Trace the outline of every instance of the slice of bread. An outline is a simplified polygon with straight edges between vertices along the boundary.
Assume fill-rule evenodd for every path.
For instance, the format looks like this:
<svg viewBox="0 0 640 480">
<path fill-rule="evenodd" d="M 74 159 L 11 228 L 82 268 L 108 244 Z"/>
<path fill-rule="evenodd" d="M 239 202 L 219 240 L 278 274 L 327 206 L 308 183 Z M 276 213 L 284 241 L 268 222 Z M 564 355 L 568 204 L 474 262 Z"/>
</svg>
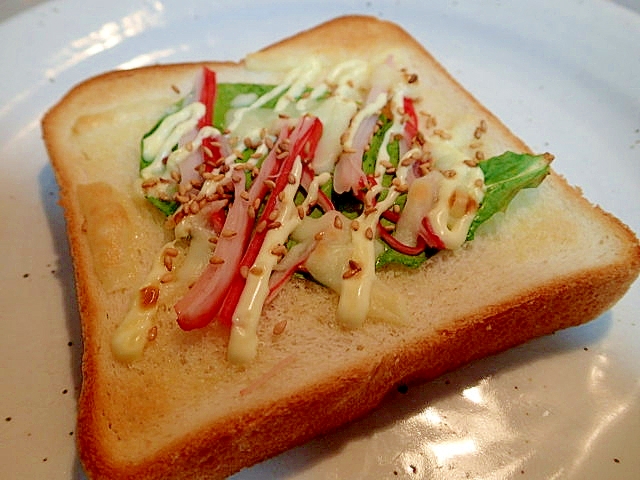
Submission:
<svg viewBox="0 0 640 480">
<path fill-rule="evenodd" d="M 223 478 L 370 412 L 398 383 L 431 378 L 462 364 L 552 332 L 589 321 L 607 310 L 625 293 L 640 271 L 640 246 L 634 234 L 618 220 L 589 203 L 553 171 L 538 188 L 522 191 L 505 212 L 496 215 L 479 229 L 474 240 L 455 251 L 441 251 L 417 269 L 389 266 L 377 273 L 380 286 L 405 307 L 409 317 L 402 325 L 373 319 L 357 329 L 345 330 L 334 319 L 338 296 L 314 282 L 294 277 L 264 310 L 259 325 L 259 353 L 253 362 L 240 366 L 226 360 L 228 328 L 216 323 L 187 333 L 178 327 L 170 304 L 164 305 L 155 319 L 155 335 L 139 360 L 127 364 L 115 359 L 110 347 L 111 337 L 124 316 L 162 246 L 171 238 L 161 214 L 146 202 L 137 188 L 141 138 L 170 106 L 191 89 L 201 64 L 180 64 L 106 73 L 76 86 L 43 119 L 44 138 L 59 183 L 74 264 L 84 343 L 82 391 L 79 402 L 77 438 L 81 460 L 90 478 Z M 480 120 L 486 122 L 486 132 L 473 148 L 488 157 L 510 150 L 527 153 L 528 148 L 454 80 L 417 42 L 396 25 L 366 17 L 341 17 L 250 55 L 241 63 L 209 63 L 221 82 L 278 83 L 288 70 L 312 55 L 332 63 L 390 53 L 420 79 L 421 109 L 437 120 L 440 132 L 464 132 L 471 137 Z"/>
</svg>

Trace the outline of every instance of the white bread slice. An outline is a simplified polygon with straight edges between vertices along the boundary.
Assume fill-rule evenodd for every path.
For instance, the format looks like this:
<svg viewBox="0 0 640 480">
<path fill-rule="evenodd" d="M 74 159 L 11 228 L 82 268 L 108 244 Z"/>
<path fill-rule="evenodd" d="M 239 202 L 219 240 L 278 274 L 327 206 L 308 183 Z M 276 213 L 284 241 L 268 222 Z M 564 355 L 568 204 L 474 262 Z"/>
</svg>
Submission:
<svg viewBox="0 0 640 480">
<path fill-rule="evenodd" d="M 378 274 L 388 291 L 405 302 L 411 318 L 405 326 L 370 320 L 362 328 L 346 331 L 333 321 L 337 296 L 315 283 L 294 278 L 264 311 L 259 328 L 260 350 L 256 360 L 241 367 L 226 361 L 226 330 L 218 324 L 187 333 L 178 328 L 170 307 L 158 316 L 156 340 L 150 342 L 141 360 L 127 365 L 114 359 L 110 349 L 111 335 L 127 310 L 157 252 L 167 240 L 161 217 L 136 191 L 140 139 L 181 92 L 188 91 L 201 65 L 191 64 L 152 67 L 104 74 L 78 85 L 43 118 L 44 137 L 60 187 L 74 264 L 84 343 L 82 391 L 79 402 L 77 438 L 81 460 L 90 478 L 223 478 L 370 412 L 398 383 L 434 377 L 459 365 L 554 331 L 591 320 L 610 308 L 627 290 L 640 271 L 640 245 L 632 232 L 614 217 L 593 206 L 554 172 L 537 189 L 522 192 L 507 210 L 482 227 L 475 239 L 456 251 L 438 253 L 418 270 L 387 268 Z M 462 127 L 472 132 L 482 118 L 489 125 L 481 144 L 485 156 L 529 149 L 450 77 L 428 53 L 398 26 L 367 17 L 345 17 L 328 22 L 253 54 L 242 63 L 210 63 L 220 81 L 277 82 L 285 70 L 313 54 L 335 61 L 392 51 L 420 78 L 424 110 L 436 117 L 443 132 Z M 274 335 L 274 325 L 287 320 L 285 331 Z"/>
</svg>

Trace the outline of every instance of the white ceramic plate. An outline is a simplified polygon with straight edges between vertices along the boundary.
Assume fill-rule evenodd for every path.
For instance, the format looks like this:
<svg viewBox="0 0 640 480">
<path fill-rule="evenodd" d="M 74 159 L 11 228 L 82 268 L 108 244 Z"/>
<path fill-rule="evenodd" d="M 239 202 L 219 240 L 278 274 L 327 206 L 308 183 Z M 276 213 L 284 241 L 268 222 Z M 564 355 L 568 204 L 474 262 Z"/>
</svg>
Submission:
<svg viewBox="0 0 640 480">
<path fill-rule="evenodd" d="M 0 463 L 4 478 L 82 479 L 74 444 L 75 400 L 79 386 L 80 340 L 71 266 L 55 182 L 40 138 L 40 116 L 76 82 L 103 71 L 155 63 L 205 59 L 235 59 L 284 36 L 343 13 L 362 12 L 397 21 L 424 44 L 474 94 L 534 148 L 556 154 L 555 168 L 584 189 L 585 195 L 640 231 L 640 14 L 607 1 L 456 2 L 383 1 L 233 1 L 234 9 L 219 1 L 64 0 L 44 3 L 0 24 L 0 166 L 0 234 L 4 255 L 0 276 L 0 423 Z M 383 406 L 363 420 L 237 475 L 237 480 L 269 478 L 484 478 L 635 478 L 640 469 L 640 285 L 639 281 L 611 311 L 589 324 L 553 335 L 470 365 L 434 381 L 390 396 Z"/>
</svg>

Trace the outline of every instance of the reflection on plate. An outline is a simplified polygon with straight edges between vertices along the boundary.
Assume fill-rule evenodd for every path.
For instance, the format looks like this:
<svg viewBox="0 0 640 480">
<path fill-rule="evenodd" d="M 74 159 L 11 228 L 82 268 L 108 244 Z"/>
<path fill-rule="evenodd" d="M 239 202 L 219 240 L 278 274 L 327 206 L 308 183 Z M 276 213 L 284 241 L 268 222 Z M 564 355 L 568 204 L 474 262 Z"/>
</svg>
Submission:
<svg viewBox="0 0 640 480">
<path fill-rule="evenodd" d="M 414 1 L 285 2 L 239 1 L 232 11 L 217 2 L 194 0 L 175 2 L 113 0 L 101 8 L 78 0 L 64 0 L 41 5 L 0 25 L 0 61 L 5 70 L 0 97 L 0 155 L 3 171 L 0 204 L 4 216 L 0 230 L 5 252 L 0 291 L 3 334 L 0 341 L 3 425 L 0 429 L 0 460 L 9 478 L 83 479 L 74 448 L 75 397 L 79 387 L 80 339 L 71 268 L 55 181 L 40 138 L 39 118 L 74 83 L 105 70 L 165 62 L 207 59 L 239 59 L 246 53 L 323 20 L 348 12 L 373 14 L 396 21 L 427 46 L 458 79 L 535 150 L 548 150 L 556 154 L 555 168 L 584 189 L 586 195 L 640 232 L 640 168 L 640 97 L 637 80 L 640 76 L 640 15 L 607 1 L 567 2 L 536 1 L 517 5 L 483 2 L 440 2 L 436 5 Z M 237 480 L 267 478 L 632 478 L 640 469 L 640 344 L 639 335 L 640 287 L 637 283 L 619 304 L 597 320 L 474 363 L 434 381 L 391 394 L 383 406 L 364 419 L 237 475 Z"/>
</svg>

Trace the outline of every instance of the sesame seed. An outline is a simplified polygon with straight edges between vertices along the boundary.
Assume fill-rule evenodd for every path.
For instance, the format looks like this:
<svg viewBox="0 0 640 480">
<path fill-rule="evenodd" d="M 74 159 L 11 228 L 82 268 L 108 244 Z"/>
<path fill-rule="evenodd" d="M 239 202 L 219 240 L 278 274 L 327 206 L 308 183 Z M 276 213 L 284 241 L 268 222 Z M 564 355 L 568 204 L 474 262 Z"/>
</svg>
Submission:
<svg viewBox="0 0 640 480">
<path fill-rule="evenodd" d="M 262 267 L 258 266 L 254 266 L 250 268 L 249 273 L 252 273 L 250 274 L 258 276 L 261 275 L 264 271 L 264 269 Z"/>
<path fill-rule="evenodd" d="M 207 157 L 213 157 L 213 153 L 211 149 L 206 146 L 203 145 L 202 148 Z"/>
<path fill-rule="evenodd" d="M 268 216 L 268 220 L 271 221 L 275 221 L 279 214 L 279 210 L 278 209 L 274 209 Z"/>
<path fill-rule="evenodd" d="M 217 265 L 222 264 L 226 261 L 225 260 L 219 256 L 213 255 L 214 256 L 210 257 L 209 262 L 211 264 Z"/>
<path fill-rule="evenodd" d="M 350 226 L 353 231 L 358 231 L 360 225 L 358 221 L 359 220 L 353 220 Z"/>
<path fill-rule="evenodd" d="M 244 265 L 240 267 L 239 272 L 242 277 L 246 279 L 248 277 L 249 271 L 249 267 L 245 265 Z"/>
<path fill-rule="evenodd" d="M 452 139 L 451 134 L 448 133 L 441 129 L 435 129 L 433 133 L 439 137 L 445 140 Z"/>
<path fill-rule="evenodd" d="M 412 163 L 414 159 L 411 157 L 406 157 L 408 158 L 404 158 L 401 162 L 401 165 L 407 167 L 405 166 L 409 166 Z"/>
<path fill-rule="evenodd" d="M 273 140 L 269 137 L 266 137 L 264 142 L 267 147 L 269 150 L 273 149 L 274 145 L 274 144 Z"/>
<path fill-rule="evenodd" d="M 147 336 L 149 341 L 152 341 L 156 339 L 157 337 L 157 333 L 158 329 L 157 326 L 152 326 L 149 330 Z"/>
<path fill-rule="evenodd" d="M 169 247 L 165 249 L 165 255 L 172 256 L 170 257 L 175 257 L 177 256 L 179 252 L 176 248 L 172 247 Z"/>
<path fill-rule="evenodd" d="M 377 212 L 377 208 L 374 206 L 369 206 L 365 208 L 364 211 L 365 216 L 367 216 L 373 213 L 375 213 Z"/>
<path fill-rule="evenodd" d="M 336 216 L 334 219 L 334 220 L 333 224 L 336 229 L 342 229 L 343 227 L 343 223 L 341 218 L 339 217 L 341 216 Z"/>
<path fill-rule="evenodd" d="M 463 163 L 468 166 L 473 168 L 477 166 L 477 161 L 475 160 L 469 159 L 465 159 Z"/>
<path fill-rule="evenodd" d="M 167 272 L 160 277 L 160 282 L 163 284 L 169 283 L 173 281 L 174 279 L 175 278 L 173 273 L 171 272 Z"/>
<path fill-rule="evenodd" d="M 287 251 L 287 249 L 283 244 L 279 244 L 277 245 L 271 249 L 270 253 L 275 256 L 282 256 L 286 255 Z"/>
<path fill-rule="evenodd" d="M 172 257 L 168 256 L 164 256 L 163 259 L 164 267 L 165 267 L 167 271 L 171 271 L 173 268 L 173 262 Z"/>
<path fill-rule="evenodd" d="M 365 232 L 365 235 L 368 240 L 373 240 L 374 236 L 374 233 L 371 227 L 368 227 Z"/>
<path fill-rule="evenodd" d="M 221 236 L 226 238 L 230 238 L 238 234 L 237 233 L 237 232 L 233 230 L 227 229 L 223 229 L 220 234 Z"/>
<path fill-rule="evenodd" d="M 281 335 L 284 331 L 286 328 L 287 324 L 287 320 L 285 319 L 276 323 L 273 328 L 273 335 Z"/>
<path fill-rule="evenodd" d="M 305 216 L 305 212 L 304 207 L 300 206 L 297 206 L 297 211 L 299 219 L 303 220 Z"/>
<path fill-rule="evenodd" d="M 267 228 L 267 223 L 265 220 L 261 220 L 257 225 L 256 227 L 256 231 L 257 233 L 261 233 L 263 231 Z"/>
<path fill-rule="evenodd" d="M 291 173 L 290 173 L 287 178 L 288 183 L 292 185 L 296 183 L 296 176 Z"/>
</svg>

